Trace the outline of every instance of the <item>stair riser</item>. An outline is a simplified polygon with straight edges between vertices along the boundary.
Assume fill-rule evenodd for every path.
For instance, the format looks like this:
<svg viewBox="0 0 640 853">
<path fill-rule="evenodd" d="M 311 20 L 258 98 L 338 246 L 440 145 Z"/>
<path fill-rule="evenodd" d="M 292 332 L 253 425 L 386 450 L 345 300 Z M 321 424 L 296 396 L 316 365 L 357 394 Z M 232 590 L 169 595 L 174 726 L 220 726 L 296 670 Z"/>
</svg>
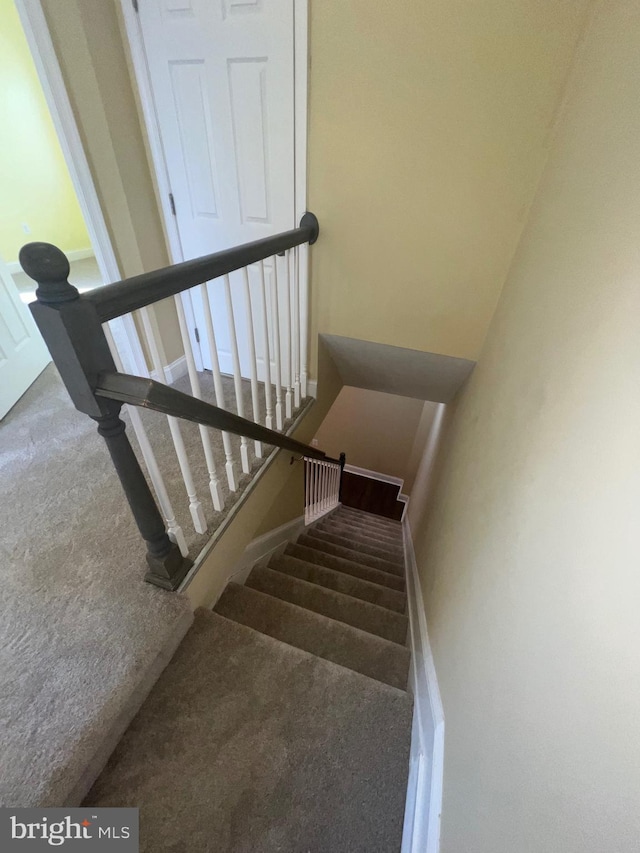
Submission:
<svg viewBox="0 0 640 853">
<path fill-rule="evenodd" d="M 320 550 L 300 544 L 290 543 L 285 550 L 285 555 L 289 555 L 299 559 L 335 570 L 339 572 L 349 574 L 355 577 L 404 593 L 405 587 L 404 579 L 396 575 L 336 556 Z"/>
<path fill-rule="evenodd" d="M 375 568 L 388 573 L 403 577 L 403 569 L 398 565 L 382 559 L 374 557 L 364 553 L 340 546 L 317 537 L 312 534 L 304 534 L 299 537 L 298 542 L 303 545 L 358 563 Z"/>
<path fill-rule="evenodd" d="M 370 603 L 317 585 L 268 568 L 256 567 L 251 573 L 245 585 L 264 593 L 319 614 L 402 645 L 406 644 L 408 622 L 405 616 Z"/>
<path fill-rule="evenodd" d="M 353 535 L 370 539 L 392 547 L 402 547 L 404 538 L 400 535 L 388 535 L 379 533 L 377 530 L 371 530 L 359 525 L 343 522 L 338 519 L 330 519 L 319 523 L 315 527 L 329 530 L 333 530 L 340 535 Z"/>
<path fill-rule="evenodd" d="M 383 538 L 379 536 L 357 528 L 353 526 L 348 527 L 334 522 L 328 522 L 315 525 L 313 529 L 333 535 L 370 545 L 382 548 L 396 554 L 403 555 L 403 547 L 402 540 L 397 539 Z"/>
<path fill-rule="evenodd" d="M 406 606 L 406 596 L 402 593 L 390 589 L 335 570 L 300 560 L 290 556 L 283 555 L 274 557 L 269 561 L 269 567 L 283 573 L 291 575 L 305 581 L 319 585 L 385 608 L 401 614 L 405 614 Z"/>
<path fill-rule="evenodd" d="M 407 648 L 311 612 L 254 590 L 231 583 L 227 587 L 214 609 L 220 614 L 260 632 L 345 667 L 402 690 L 406 690 L 410 658 L 410 654 Z"/>
<path fill-rule="evenodd" d="M 383 559 L 398 565 L 402 565 L 402 555 L 396 550 L 391 550 L 387 548 L 382 548 L 359 541 L 357 542 L 352 539 L 338 536 L 314 529 L 311 534 L 318 538 L 328 542 L 366 554 Z"/>
</svg>

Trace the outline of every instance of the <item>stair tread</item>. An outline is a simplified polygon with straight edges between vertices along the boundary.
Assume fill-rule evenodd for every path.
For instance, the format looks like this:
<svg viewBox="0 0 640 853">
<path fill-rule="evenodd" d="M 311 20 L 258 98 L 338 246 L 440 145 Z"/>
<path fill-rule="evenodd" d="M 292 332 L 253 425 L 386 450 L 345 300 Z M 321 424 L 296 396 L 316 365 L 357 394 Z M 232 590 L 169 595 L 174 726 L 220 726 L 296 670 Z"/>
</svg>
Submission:
<svg viewBox="0 0 640 853">
<path fill-rule="evenodd" d="M 395 546 L 403 546 L 403 537 L 402 533 L 394 534 L 383 532 L 377 529 L 355 523 L 348 522 L 339 518 L 331 518 L 329 519 L 320 521 L 317 526 L 328 529 L 333 529 L 337 531 L 343 531 L 348 535 L 365 536 L 378 541 Z"/>
<path fill-rule="evenodd" d="M 199 610 L 193 626 L 120 743 L 86 800 L 86 805 L 139 807 L 147 850 L 232 850 L 236 853 L 264 850 L 400 850 L 410 748 L 412 703 L 407 694 L 270 637 L 220 615 Z"/>
<path fill-rule="evenodd" d="M 402 592 L 395 590 L 383 585 L 322 565 L 300 559 L 292 555 L 283 554 L 272 557 L 268 565 L 278 571 L 288 573 L 307 581 L 331 588 L 400 613 L 404 613 L 406 608 L 406 595 Z"/>
<path fill-rule="evenodd" d="M 298 542 L 288 544 L 284 553 L 312 563 L 334 569 L 339 572 L 349 574 L 401 592 L 405 591 L 405 583 L 403 578 L 398 575 L 323 551 L 308 545 Z"/>
<path fill-rule="evenodd" d="M 394 555 L 403 554 L 403 543 L 401 539 L 390 540 L 386 538 L 380 538 L 374 533 L 364 530 L 357 529 L 355 526 L 338 524 L 337 522 L 320 522 L 313 527 L 313 529 L 352 541 L 370 545 L 388 551 Z"/>
<path fill-rule="evenodd" d="M 382 637 L 390 641 L 402 645 L 406 644 L 408 624 L 407 616 L 333 589 L 327 588 L 269 567 L 255 566 L 246 581 L 245 585 L 330 618 Z"/>
<path fill-rule="evenodd" d="M 351 506 L 341 505 L 335 514 L 359 519 L 368 523 L 373 524 L 392 529 L 400 529 L 402 526 L 402 522 L 397 520 L 364 511 Z"/>
<path fill-rule="evenodd" d="M 229 583 L 214 609 L 218 613 L 255 629 L 298 648 L 402 690 L 406 689 L 410 657 L 410 652 L 406 647 L 282 600 L 246 586 Z"/>
<path fill-rule="evenodd" d="M 325 532 L 314 528 L 310 531 L 311 535 L 338 545 L 356 550 L 360 553 L 386 560 L 391 563 L 402 564 L 403 558 L 398 549 L 389 549 L 359 541 Z"/>
<path fill-rule="evenodd" d="M 313 530 L 309 533 L 302 534 L 298 539 L 299 543 L 305 545 L 334 554 L 364 565 L 379 569 L 388 573 L 403 577 L 403 567 L 396 563 L 364 553 L 360 551 L 345 547 L 321 538 L 314 535 Z"/>
</svg>

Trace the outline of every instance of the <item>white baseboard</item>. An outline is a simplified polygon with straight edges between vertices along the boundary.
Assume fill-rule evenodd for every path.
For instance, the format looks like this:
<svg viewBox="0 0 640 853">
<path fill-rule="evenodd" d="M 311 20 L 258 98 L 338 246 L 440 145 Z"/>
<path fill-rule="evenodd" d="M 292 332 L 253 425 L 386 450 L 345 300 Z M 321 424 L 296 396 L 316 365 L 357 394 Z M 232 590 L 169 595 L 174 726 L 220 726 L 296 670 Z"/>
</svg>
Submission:
<svg viewBox="0 0 640 853">
<path fill-rule="evenodd" d="M 397 500 L 404 504 L 402 515 L 400 521 L 404 522 L 407 515 L 408 507 L 410 499 L 410 496 L 402 493 L 401 492 L 398 496 Z"/>
<path fill-rule="evenodd" d="M 69 261 L 72 262 L 92 257 L 94 256 L 94 252 L 92 248 L 88 248 L 84 249 L 80 249 L 65 251 L 65 254 Z M 22 272 L 22 268 L 18 260 L 5 264 L 12 275 L 16 273 Z"/>
<path fill-rule="evenodd" d="M 426 619 L 409 522 L 403 522 L 408 605 L 412 658 L 410 683 L 414 696 L 414 720 L 412 734 L 409 775 L 402 845 L 402 853 L 439 853 L 440 827 L 442 805 L 444 758 L 444 714 L 428 637 Z"/>
<path fill-rule="evenodd" d="M 220 595 L 230 581 L 241 584 L 245 582 L 253 566 L 259 563 L 266 563 L 272 555 L 283 551 L 288 543 L 296 538 L 306 528 L 304 516 L 300 516 L 256 538 L 249 543 L 242 555 L 220 587 Z M 213 608 L 217 602 L 217 598 L 209 605 Z"/>
<path fill-rule="evenodd" d="M 186 375 L 188 371 L 186 357 L 183 355 L 174 361 L 164 366 L 164 371 L 166 375 L 167 382 L 171 384 L 183 376 Z M 156 381 L 162 381 L 162 380 L 157 371 L 153 370 L 150 375 Z"/>
</svg>

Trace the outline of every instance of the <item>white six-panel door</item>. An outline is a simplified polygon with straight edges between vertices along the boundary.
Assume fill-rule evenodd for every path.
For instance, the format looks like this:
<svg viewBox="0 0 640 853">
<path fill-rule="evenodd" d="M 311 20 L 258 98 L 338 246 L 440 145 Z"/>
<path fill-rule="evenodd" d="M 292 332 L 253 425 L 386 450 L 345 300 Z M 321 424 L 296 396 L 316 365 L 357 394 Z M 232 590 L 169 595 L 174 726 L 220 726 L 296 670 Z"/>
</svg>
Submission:
<svg viewBox="0 0 640 853">
<path fill-rule="evenodd" d="M 294 138 L 294 21 L 293 0 L 139 0 L 139 15 L 153 98 L 170 183 L 183 258 L 187 260 L 295 227 Z M 208 284 L 221 370 L 232 373 L 232 349 L 223 281 Z M 249 376 L 249 354 L 242 272 L 230 276 L 242 374 Z M 254 311 L 259 311 L 261 295 L 260 271 L 257 266 L 248 270 Z M 201 334 L 206 326 L 201 296 L 197 290 L 192 293 L 195 322 Z M 255 329 L 259 374 L 264 350 L 262 325 L 258 322 Z M 265 272 L 268 289 L 273 285 L 273 264 L 267 261 Z M 207 346 L 199 349 L 204 367 L 212 367 Z M 268 335 L 273 336 L 273 317 L 270 313 Z M 286 276 L 279 275 L 279 288 L 286 287 Z"/>
<path fill-rule="evenodd" d="M 0 258 L 0 419 L 4 417 L 9 410 L 35 380 L 50 360 L 50 355 L 26 305 L 21 301 L 18 290 L 5 263 Z"/>
</svg>

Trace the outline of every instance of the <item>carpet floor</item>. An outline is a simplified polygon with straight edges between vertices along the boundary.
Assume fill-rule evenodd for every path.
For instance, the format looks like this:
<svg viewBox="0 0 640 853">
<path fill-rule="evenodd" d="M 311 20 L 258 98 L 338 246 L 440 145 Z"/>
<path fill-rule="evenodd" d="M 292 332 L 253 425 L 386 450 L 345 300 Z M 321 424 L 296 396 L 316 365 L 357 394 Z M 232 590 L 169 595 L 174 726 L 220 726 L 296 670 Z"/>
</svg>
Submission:
<svg viewBox="0 0 640 853">
<path fill-rule="evenodd" d="M 229 584 L 214 612 L 199 610 L 192 628 L 129 728 L 84 803 L 91 807 L 140 807 L 141 851 L 184 851 L 202 853 L 398 853 L 401 846 L 412 720 L 412 700 L 406 691 L 408 665 L 406 600 L 398 550 L 399 528 L 385 528 L 377 518 L 357 518 L 368 527 L 352 532 L 352 547 L 382 552 L 396 568 L 390 574 L 370 568 L 332 556 L 319 538 L 317 548 L 304 547 L 303 558 L 292 556 L 297 544 L 252 571 L 245 586 Z M 340 511 L 322 526 L 329 530 L 347 525 L 350 517 Z"/>
<path fill-rule="evenodd" d="M 0 562 L 4 579 L 0 589 L 0 673 L 0 739 L 1 743 L 0 806 L 59 806 L 74 796 L 103 736 L 123 719 L 142 678 L 158 663 L 158 655 L 178 642 L 192 619 L 186 596 L 166 593 L 145 583 L 145 552 L 104 444 L 91 420 L 74 409 L 54 367 L 49 366 L 0 424 Z M 162 469 L 178 520 L 194 557 L 250 482 L 251 475 L 240 476 L 240 490 L 231 498 L 225 484 L 226 511 L 215 513 L 208 490 L 208 476 L 197 426 L 187 423 L 183 429 L 195 481 L 209 523 L 209 534 L 197 535 L 194 529 L 165 417 L 143 411 L 143 418 Z M 222 485 L 224 481 L 224 456 L 219 433 L 211 432 Z M 204 392 L 212 398 L 211 376 L 203 374 Z M 225 378 L 227 401 L 233 401 L 232 381 Z M 251 412 L 249 387 L 245 382 L 246 412 Z M 253 475 L 265 460 L 253 460 Z M 177 387 L 188 390 L 185 378 Z"/>
</svg>

